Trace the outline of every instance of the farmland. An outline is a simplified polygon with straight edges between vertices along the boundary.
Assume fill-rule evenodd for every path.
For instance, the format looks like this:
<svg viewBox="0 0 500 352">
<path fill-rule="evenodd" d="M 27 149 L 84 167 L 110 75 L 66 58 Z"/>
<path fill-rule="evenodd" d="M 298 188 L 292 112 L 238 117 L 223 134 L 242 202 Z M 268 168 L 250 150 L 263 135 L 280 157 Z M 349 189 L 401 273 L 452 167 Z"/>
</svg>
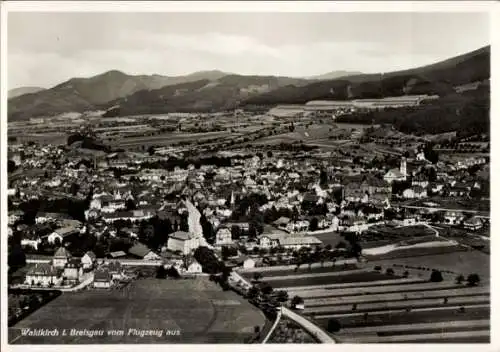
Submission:
<svg viewBox="0 0 500 352">
<path fill-rule="evenodd" d="M 119 290 L 105 291 L 88 291 L 64 294 L 32 314 L 9 330 L 9 341 L 16 344 L 57 343 L 79 344 L 100 343 L 212 343 L 218 342 L 231 343 L 243 343 L 252 337 L 255 325 L 261 328 L 265 322 L 263 314 L 233 292 L 223 292 L 214 284 L 203 278 L 192 280 L 168 280 L 146 279 Z M 96 336 L 92 337 L 74 336 L 45 337 L 21 336 L 20 332 L 22 328 L 76 329 L 102 330 L 107 331 L 112 329 L 128 331 L 128 329 L 147 330 L 160 330 L 179 331 L 179 335 L 147 336 Z"/>
<path fill-rule="evenodd" d="M 275 289 L 282 289 L 287 291 L 289 297 L 299 296 L 303 299 L 305 308 L 300 313 L 331 334 L 338 343 L 363 343 L 470 342 L 484 343 L 490 341 L 490 317 L 489 255 L 462 247 L 460 251 L 454 248 L 448 252 L 443 248 L 436 247 L 433 255 L 420 255 L 422 248 L 414 248 L 408 251 L 407 256 L 377 260 L 369 257 L 367 262 L 357 264 L 357 269 L 327 266 L 295 271 L 290 269 L 262 270 L 262 281 L 267 282 Z M 466 278 L 473 273 L 477 273 L 481 279 L 478 285 L 455 281 L 460 273 Z M 434 269 L 442 272 L 442 281 L 430 282 L 431 273 Z M 420 232 L 417 226 L 408 231 L 408 235 L 413 229 L 426 238 L 430 234 Z M 242 273 L 248 278 L 254 272 Z"/>
</svg>

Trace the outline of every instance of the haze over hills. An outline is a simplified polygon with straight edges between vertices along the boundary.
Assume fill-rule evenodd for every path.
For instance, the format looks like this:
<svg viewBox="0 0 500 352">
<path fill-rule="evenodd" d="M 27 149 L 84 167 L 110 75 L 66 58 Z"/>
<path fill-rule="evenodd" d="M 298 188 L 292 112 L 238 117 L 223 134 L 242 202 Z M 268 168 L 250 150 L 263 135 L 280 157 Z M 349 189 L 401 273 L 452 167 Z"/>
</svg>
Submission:
<svg viewBox="0 0 500 352">
<path fill-rule="evenodd" d="M 45 90 L 45 88 L 39 87 L 17 87 L 19 88 L 15 88 L 8 91 L 8 99 L 14 98 L 25 94 L 30 94 L 39 92 Z"/>
<path fill-rule="evenodd" d="M 247 76 L 216 71 L 203 71 L 176 77 L 156 75 L 130 75 L 114 70 L 89 78 L 73 78 L 50 89 L 9 99 L 8 109 L 9 119 L 20 120 L 40 116 L 49 116 L 70 111 L 81 112 L 88 110 L 105 110 L 113 106 L 120 105 L 120 115 L 158 113 L 177 111 L 193 112 L 200 111 L 214 111 L 249 105 L 268 106 L 279 104 L 302 104 L 312 100 L 323 99 L 332 99 L 343 100 L 361 98 L 375 98 L 413 94 L 434 94 L 445 96 L 456 94 L 455 87 L 471 83 L 488 80 L 490 76 L 490 46 L 428 66 L 380 74 L 357 74 L 324 80 L 320 78 L 343 74 L 347 71 L 336 71 L 320 76 L 314 80 L 287 77 L 265 76 Z"/>
</svg>

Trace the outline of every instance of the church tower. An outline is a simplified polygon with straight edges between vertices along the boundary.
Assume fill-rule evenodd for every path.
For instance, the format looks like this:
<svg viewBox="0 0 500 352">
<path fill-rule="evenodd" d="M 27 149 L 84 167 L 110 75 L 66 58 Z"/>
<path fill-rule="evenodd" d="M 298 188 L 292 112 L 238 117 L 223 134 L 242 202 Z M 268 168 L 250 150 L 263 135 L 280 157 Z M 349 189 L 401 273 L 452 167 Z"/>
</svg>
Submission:
<svg viewBox="0 0 500 352">
<path fill-rule="evenodd" d="M 400 164 L 400 172 L 404 177 L 406 181 L 407 175 L 407 167 L 406 158 L 404 157 L 402 157 Z"/>
</svg>

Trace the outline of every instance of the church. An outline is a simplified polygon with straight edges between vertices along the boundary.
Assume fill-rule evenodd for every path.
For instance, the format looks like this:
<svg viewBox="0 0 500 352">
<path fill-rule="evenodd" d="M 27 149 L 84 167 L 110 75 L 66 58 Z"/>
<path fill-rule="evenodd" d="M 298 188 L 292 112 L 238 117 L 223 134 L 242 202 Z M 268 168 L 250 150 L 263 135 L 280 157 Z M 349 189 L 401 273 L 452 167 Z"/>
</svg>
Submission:
<svg viewBox="0 0 500 352">
<path fill-rule="evenodd" d="M 403 157 L 401 160 L 400 167 L 399 169 L 395 168 L 388 171 L 384 176 L 384 180 L 388 183 L 390 184 L 395 181 L 406 181 L 407 177 L 407 167 L 406 158 Z"/>
</svg>

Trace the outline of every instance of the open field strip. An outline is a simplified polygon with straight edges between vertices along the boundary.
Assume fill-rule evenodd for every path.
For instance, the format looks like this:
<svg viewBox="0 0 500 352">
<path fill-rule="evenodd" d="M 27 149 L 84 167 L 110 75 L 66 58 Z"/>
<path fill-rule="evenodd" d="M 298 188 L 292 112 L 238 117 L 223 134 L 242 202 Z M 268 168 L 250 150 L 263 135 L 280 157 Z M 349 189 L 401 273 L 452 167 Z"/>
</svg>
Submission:
<svg viewBox="0 0 500 352">
<path fill-rule="evenodd" d="M 430 311 L 432 312 L 436 312 L 440 310 L 457 310 L 462 306 L 467 309 L 488 308 L 489 310 L 490 304 L 483 303 L 479 302 L 477 303 L 456 305 L 450 305 L 442 307 L 413 307 L 411 313 Z M 346 313 L 340 313 L 332 314 L 333 313 L 324 314 L 318 313 L 315 314 L 311 313 L 304 313 L 307 315 L 314 315 L 314 319 L 323 319 L 345 317 L 363 317 L 366 312 Z M 384 316 L 393 314 L 402 313 L 403 309 L 383 309 L 376 311 L 370 312 L 370 316 L 377 315 L 382 315 Z"/>
<path fill-rule="evenodd" d="M 387 285 L 412 284 L 417 283 L 424 283 L 429 281 L 424 279 L 418 278 L 400 278 L 402 279 L 384 280 L 365 282 L 346 283 L 332 284 L 322 285 L 300 286 L 286 287 L 281 289 L 288 291 L 297 292 L 303 292 L 307 294 L 306 290 L 307 291 L 312 291 L 320 289 L 354 288 Z"/>
<path fill-rule="evenodd" d="M 296 265 L 284 265 L 280 266 L 256 267 L 253 268 L 239 269 L 238 272 L 243 275 L 247 273 L 259 272 L 263 273 L 267 272 L 282 271 L 293 271 L 296 267 Z M 355 259 L 344 259 L 342 260 L 338 260 L 334 263 L 336 267 L 342 266 L 345 264 L 356 264 L 359 262 Z M 332 267 L 332 261 L 324 261 L 324 267 Z M 313 263 L 310 268 L 316 268 L 321 267 L 321 263 Z M 309 266 L 304 265 L 303 268 L 307 267 Z"/>
<path fill-rule="evenodd" d="M 391 325 L 385 325 L 377 327 L 355 327 L 344 330 L 342 330 L 342 334 L 371 334 L 385 332 L 400 332 L 425 330 L 432 329 L 437 330 L 439 329 L 444 330 L 452 328 L 456 329 L 460 328 L 464 328 L 465 330 L 475 328 L 489 328 L 490 324 L 490 319 L 481 319 L 479 320 L 449 321 L 445 322 L 411 324 Z"/>
<path fill-rule="evenodd" d="M 368 271 L 365 269 L 352 269 L 354 270 L 336 271 L 329 272 L 323 273 L 314 273 L 294 275 L 278 276 L 274 276 L 266 277 L 262 280 L 267 281 L 272 281 L 297 279 L 303 279 L 315 277 L 339 276 L 360 273 L 364 273 Z"/>
<path fill-rule="evenodd" d="M 363 296 L 345 296 L 333 298 L 321 299 L 311 299 L 305 298 L 305 303 L 307 307 L 315 307 L 336 305 L 358 303 L 370 303 L 390 301 L 394 301 L 413 300 L 429 298 L 441 298 L 448 297 L 446 298 L 485 295 L 489 295 L 489 289 L 481 287 L 466 289 L 457 289 L 434 291 L 427 292 L 423 291 L 404 294 L 405 293 L 399 293 L 383 294 Z"/>
<path fill-rule="evenodd" d="M 424 283 L 402 285 L 381 286 L 369 287 L 354 287 L 342 289 L 321 289 L 309 291 L 288 291 L 289 295 L 297 294 L 303 297 L 312 298 L 329 297 L 361 295 L 369 295 L 379 293 L 394 293 L 401 292 L 424 291 L 430 290 L 453 289 L 465 287 L 462 285 L 458 285 L 454 283 L 446 282 L 438 283 L 426 282 Z"/>
<path fill-rule="evenodd" d="M 363 336 L 359 338 L 353 338 L 348 340 L 344 340 L 343 342 L 364 343 L 402 343 L 409 342 L 416 343 L 425 341 L 428 342 L 435 340 L 437 342 L 443 339 L 468 338 L 476 338 L 480 337 L 485 338 L 490 338 L 490 330 L 489 330 L 472 331 L 468 331 L 437 333 L 422 334 L 410 335 L 388 336 L 378 337 L 380 336 Z"/>
<path fill-rule="evenodd" d="M 402 325 L 424 323 L 436 323 L 440 322 L 447 323 L 451 321 L 490 320 L 490 310 L 489 306 L 480 306 L 472 307 L 468 306 L 462 313 L 457 307 L 448 307 L 444 309 L 416 309 L 409 312 L 403 310 L 390 313 L 385 312 L 373 313 L 369 313 L 367 318 L 365 312 L 358 316 L 340 315 L 334 317 L 341 323 L 342 329 L 338 334 L 342 335 L 342 331 L 347 331 L 352 328 L 369 327 L 375 330 L 379 327 L 389 325 Z M 328 325 L 329 318 L 316 318 L 315 321 L 325 329 Z"/>
<path fill-rule="evenodd" d="M 365 312 L 374 311 L 385 309 L 391 310 L 392 309 L 421 308 L 436 306 L 440 306 L 444 305 L 442 298 L 431 298 L 427 299 L 423 299 L 416 301 L 389 301 L 369 303 L 357 303 L 357 310 Z M 337 314 L 342 313 L 352 312 L 352 304 L 343 304 L 334 306 L 316 307 L 306 308 L 304 312 L 306 314 L 337 313 Z M 461 305 L 473 303 L 478 304 L 485 303 L 489 303 L 490 299 L 489 295 L 475 295 L 477 296 L 459 297 L 449 297 L 447 305 Z"/>
</svg>

